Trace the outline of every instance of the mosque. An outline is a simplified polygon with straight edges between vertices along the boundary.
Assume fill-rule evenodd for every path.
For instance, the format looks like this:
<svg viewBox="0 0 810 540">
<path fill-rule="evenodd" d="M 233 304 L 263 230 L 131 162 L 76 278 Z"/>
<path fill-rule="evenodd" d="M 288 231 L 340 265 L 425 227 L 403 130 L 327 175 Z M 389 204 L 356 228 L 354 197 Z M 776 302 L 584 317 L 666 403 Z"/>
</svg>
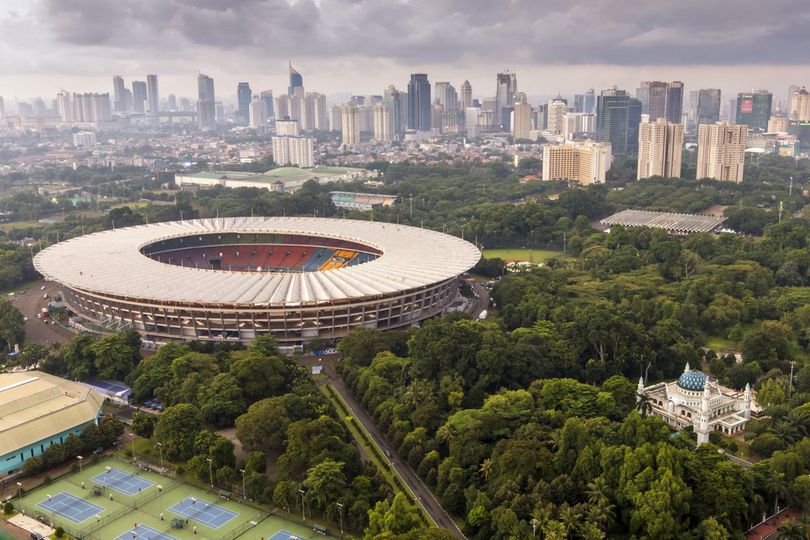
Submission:
<svg viewBox="0 0 810 540">
<path fill-rule="evenodd" d="M 646 396 L 652 409 L 652 413 L 660 417 L 674 429 L 679 430 L 692 425 L 697 436 L 698 445 L 709 442 L 709 434 L 713 431 L 729 436 L 743 432 L 753 410 L 759 410 L 752 398 L 752 392 L 748 383 L 743 392 L 721 386 L 701 371 L 690 369 L 689 363 L 676 382 L 663 382 L 644 387 L 643 377 L 639 379 L 637 393 L 641 396 Z"/>
</svg>

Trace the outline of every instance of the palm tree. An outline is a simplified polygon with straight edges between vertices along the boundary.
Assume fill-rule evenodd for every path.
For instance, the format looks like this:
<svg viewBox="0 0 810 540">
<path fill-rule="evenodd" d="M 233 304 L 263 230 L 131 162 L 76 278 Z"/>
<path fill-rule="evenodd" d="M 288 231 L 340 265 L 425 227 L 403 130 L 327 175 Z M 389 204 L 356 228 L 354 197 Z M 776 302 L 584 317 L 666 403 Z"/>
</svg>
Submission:
<svg viewBox="0 0 810 540">
<path fill-rule="evenodd" d="M 778 505 L 780 498 L 786 499 L 789 495 L 788 484 L 783 473 L 777 473 L 769 476 L 766 480 L 765 488 L 769 495 L 773 497 L 774 501 L 774 513 L 778 512 Z"/>
<path fill-rule="evenodd" d="M 645 417 L 652 413 L 653 408 L 652 403 L 648 396 L 643 393 L 638 393 L 637 396 L 636 409 L 642 417 Z"/>
<path fill-rule="evenodd" d="M 554 512 L 554 507 L 553 503 L 550 502 L 540 505 L 534 508 L 531 515 L 532 517 L 531 523 L 533 528 L 533 532 L 537 529 L 542 529 L 551 518 Z"/>
<path fill-rule="evenodd" d="M 807 540 L 808 536 L 808 530 L 805 525 L 796 520 L 790 520 L 781 524 L 776 531 L 776 538 L 779 540 Z"/>
<path fill-rule="evenodd" d="M 607 482 L 603 476 L 599 476 L 587 484 L 587 488 L 586 492 L 588 496 L 588 503 L 595 504 L 602 499 L 608 499 L 607 493 L 608 489 Z"/>
<path fill-rule="evenodd" d="M 485 482 L 488 480 L 488 477 L 492 469 L 492 461 L 490 458 L 486 458 L 481 464 L 479 468 L 479 473 Z"/>
<path fill-rule="evenodd" d="M 570 506 L 564 503 L 559 511 L 559 519 L 565 527 L 569 537 L 572 536 L 575 531 L 579 529 L 582 517 L 578 510 L 579 508 Z"/>
<path fill-rule="evenodd" d="M 586 513 L 586 521 L 594 525 L 601 530 L 606 530 L 613 523 L 614 517 L 614 505 L 610 504 L 607 498 L 602 498 L 593 503 L 588 505 Z"/>
<path fill-rule="evenodd" d="M 415 408 L 423 404 L 428 404 L 434 402 L 433 385 L 427 379 L 416 379 L 407 387 L 403 395 L 403 399 L 409 403 Z"/>
</svg>

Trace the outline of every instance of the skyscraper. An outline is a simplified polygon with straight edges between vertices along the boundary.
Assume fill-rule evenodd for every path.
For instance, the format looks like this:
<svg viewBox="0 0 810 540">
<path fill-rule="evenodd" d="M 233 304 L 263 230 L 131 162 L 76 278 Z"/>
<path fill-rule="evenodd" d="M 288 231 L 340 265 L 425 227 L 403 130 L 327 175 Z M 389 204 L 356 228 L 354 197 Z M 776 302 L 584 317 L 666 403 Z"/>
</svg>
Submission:
<svg viewBox="0 0 810 540">
<path fill-rule="evenodd" d="M 681 162 L 684 130 L 682 123 L 669 123 L 662 117 L 653 122 L 640 123 L 639 128 L 639 142 L 637 172 L 637 179 L 659 176 L 666 178 L 680 177 L 681 171 Z"/>
<path fill-rule="evenodd" d="M 300 136 L 300 128 L 298 120 L 291 120 L 277 120 L 275 124 L 276 134 L 282 136 Z"/>
<path fill-rule="evenodd" d="M 698 149 L 696 179 L 709 178 L 738 183 L 742 182 L 743 178 L 745 154 L 748 132 L 748 126 L 737 124 L 718 123 L 700 125 L 698 135 Z"/>
<path fill-rule="evenodd" d="M 345 146 L 354 147 L 360 145 L 360 111 L 356 106 L 352 105 L 343 106 L 342 113 L 342 144 Z"/>
<path fill-rule="evenodd" d="M 697 110 L 697 124 L 713 124 L 719 121 L 720 116 L 721 98 L 721 89 L 701 89 L 699 92 Z"/>
<path fill-rule="evenodd" d="M 559 96 L 548 103 L 546 111 L 547 115 L 546 129 L 553 135 L 562 135 L 565 127 L 565 117 L 568 109 L 566 101 L 560 96 Z"/>
<path fill-rule="evenodd" d="M 109 94 L 87 93 L 80 94 L 76 93 L 70 94 L 66 92 L 60 92 L 57 97 L 58 111 L 63 123 L 69 123 L 94 124 L 97 125 L 112 121 L 112 114 L 110 98 Z"/>
<path fill-rule="evenodd" d="M 752 130 L 761 131 L 763 132 L 767 130 L 767 125 L 771 115 L 772 103 L 772 94 L 766 90 L 758 90 L 748 93 L 739 93 L 737 97 L 735 120 L 737 124 L 742 124 L 747 126 Z"/>
<path fill-rule="evenodd" d="M 290 61 L 289 66 L 289 80 L 288 95 L 292 97 L 295 93 L 296 88 L 303 88 L 303 79 L 300 73 L 295 70 L 292 66 Z"/>
<path fill-rule="evenodd" d="M 516 74 L 507 70 L 503 73 L 498 73 L 496 77 L 495 114 L 496 122 L 504 126 L 503 117 L 504 119 L 503 109 L 512 106 L 514 99 L 514 94 L 517 90 Z"/>
<path fill-rule="evenodd" d="M 525 102 L 516 102 L 514 105 L 514 123 L 512 133 L 514 139 L 529 139 L 530 137 L 532 109 L 531 105 Z"/>
<path fill-rule="evenodd" d="M 176 94 L 169 94 L 167 100 L 168 110 L 171 111 L 176 111 L 178 110 L 178 106 L 177 99 L 175 95 Z"/>
<path fill-rule="evenodd" d="M 391 108 L 383 103 L 376 103 L 373 108 L 373 138 L 379 142 L 389 142 L 392 140 L 391 119 Z"/>
<path fill-rule="evenodd" d="M 265 110 L 267 118 L 275 118 L 274 107 L 274 103 L 273 94 L 272 90 L 265 90 L 260 93 L 260 98 L 264 101 L 265 105 Z"/>
<path fill-rule="evenodd" d="M 213 78 L 203 74 L 198 74 L 198 96 L 197 107 L 198 125 L 201 130 L 213 130 L 216 124 L 216 104 Z"/>
<path fill-rule="evenodd" d="M 668 84 L 666 102 L 666 112 L 665 116 L 668 122 L 678 124 L 682 123 L 684 91 L 684 84 L 680 81 L 674 81 Z"/>
<path fill-rule="evenodd" d="M 596 99 L 594 89 L 590 89 L 584 93 L 584 113 L 595 114 L 596 112 Z"/>
<path fill-rule="evenodd" d="M 147 86 L 145 81 L 132 81 L 133 110 L 137 113 L 144 113 L 146 109 L 147 93 Z"/>
<path fill-rule="evenodd" d="M 126 111 L 125 92 L 126 89 L 124 79 L 120 76 L 113 76 L 113 111 L 122 112 Z"/>
<path fill-rule="evenodd" d="M 272 136 L 273 159 L 277 165 L 291 165 L 305 168 L 314 166 L 314 139 L 310 137 L 282 136 Z"/>
<path fill-rule="evenodd" d="M 420 131 L 431 131 L 431 89 L 427 74 L 412 74 L 408 86 L 408 128 Z M 345 123 L 346 118 L 344 114 L 344 133 L 346 128 Z"/>
<path fill-rule="evenodd" d="M 459 105 L 457 92 L 453 86 L 448 82 L 437 82 L 435 85 L 435 101 L 442 106 L 444 112 L 448 112 L 457 110 Z"/>
<path fill-rule="evenodd" d="M 254 129 L 264 129 L 267 123 L 266 106 L 264 101 L 257 95 L 255 95 L 249 104 L 249 126 Z"/>
<path fill-rule="evenodd" d="M 584 94 L 574 94 L 574 107 L 573 112 L 580 113 L 584 112 Z"/>
<path fill-rule="evenodd" d="M 156 116 L 159 112 L 159 104 L 158 81 L 156 74 L 147 74 L 147 92 L 149 108 L 149 113 Z"/>
<path fill-rule="evenodd" d="M 471 85 L 467 79 L 462 84 L 460 90 L 461 94 L 460 96 L 461 100 L 460 105 L 461 110 L 465 110 L 469 107 L 471 107 L 472 101 L 472 90 Z"/>
<path fill-rule="evenodd" d="M 648 103 L 646 112 L 649 116 L 650 121 L 654 121 L 661 117 L 666 118 L 666 110 L 668 87 L 667 82 L 655 81 L 651 81 L 647 83 L 648 93 Z M 643 101 L 641 100 L 642 114 L 645 114 Z M 641 84 L 643 88 L 644 83 Z"/>
<path fill-rule="evenodd" d="M 810 121 L 810 94 L 803 86 L 801 89 L 797 89 L 790 97 L 788 112 L 790 119 L 802 122 L 806 122 Z"/>
<path fill-rule="evenodd" d="M 238 108 L 237 113 L 237 118 L 240 123 L 244 124 L 248 124 L 250 115 L 249 113 L 250 103 L 253 95 L 248 82 L 239 82 L 237 88 L 237 104 Z"/>
<path fill-rule="evenodd" d="M 641 102 L 637 99 L 632 99 L 625 90 L 619 90 L 615 88 L 603 90 L 597 100 L 597 136 L 600 141 L 610 143 L 614 155 L 632 155 L 632 151 L 636 148 L 637 140 L 631 142 L 630 137 L 638 137 L 638 125 L 641 113 Z"/>
</svg>

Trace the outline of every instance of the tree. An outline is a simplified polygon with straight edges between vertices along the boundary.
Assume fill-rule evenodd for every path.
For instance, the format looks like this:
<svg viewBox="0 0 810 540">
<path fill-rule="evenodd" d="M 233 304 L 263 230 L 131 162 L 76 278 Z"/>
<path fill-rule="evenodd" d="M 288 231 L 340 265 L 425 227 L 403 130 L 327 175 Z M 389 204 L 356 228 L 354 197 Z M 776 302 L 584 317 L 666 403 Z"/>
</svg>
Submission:
<svg viewBox="0 0 810 540">
<path fill-rule="evenodd" d="M 160 417 L 155 428 L 154 435 L 155 440 L 162 443 L 168 458 L 172 460 L 188 460 L 193 454 L 193 448 L 194 440 L 202 426 L 202 419 L 197 407 L 187 403 L 182 403 L 177 405 L 166 408 Z"/>
<path fill-rule="evenodd" d="M 772 321 L 765 321 L 756 329 L 746 334 L 743 339 L 741 348 L 745 362 L 757 361 L 766 371 L 779 362 L 790 358 L 793 350 L 791 331 L 789 327 L 783 323 Z"/>
<path fill-rule="evenodd" d="M 365 529 L 363 539 L 372 540 L 376 538 L 383 538 L 407 533 L 420 527 L 421 523 L 417 509 L 407 501 L 404 494 L 400 492 L 395 495 L 392 502 L 385 500 L 378 502 L 373 509 L 368 512 L 369 526 Z"/>
<path fill-rule="evenodd" d="M 132 427 L 134 432 L 139 436 L 146 438 L 151 438 L 158 420 L 157 416 L 148 413 L 144 413 L 139 411 L 135 411 L 132 416 Z"/>
<path fill-rule="evenodd" d="M 22 345 L 25 336 L 24 323 L 24 318 L 22 314 L 11 302 L 4 298 L 0 298 L 0 337 L 5 343 L 5 350 L 9 351 L 13 350 L 15 344 Z"/>
<path fill-rule="evenodd" d="M 285 393 L 290 377 L 286 364 L 279 357 L 259 356 L 257 352 L 250 352 L 246 357 L 235 360 L 231 365 L 229 373 L 238 384 L 242 391 L 244 399 L 248 405 L 261 399 Z"/>
<path fill-rule="evenodd" d="M 347 484 L 346 476 L 343 472 L 344 463 L 327 459 L 322 462 L 312 467 L 307 471 L 307 475 L 303 484 L 309 491 L 310 496 L 314 498 L 320 511 L 326 511 L 329 505 L 334 503 L 339 500 L 343 490 Z"/>
<path fill-rule="evenodd" d="M 232 425 L 236 417 L 245 411 L 245 406 L 242 394 L 242 389 L 234 377 L 228 373 L 220 373 L 213 378 L 210 384 L 201 387 L 197 399 L 202 417 L 204 422 L 221 427 Z"/>
<path fill-rule="evenodd" d="M 120 380 L 130 372 L 133 367 L 133 355 L 130 345 L 122 334 L 107 334 L 96 341 L 90 346 L 94 359 L 94 367 L 99 378 L 106 379 Z"/>
<path fill-rule="evenodd" d="M 757 402 L 767 407 L 774 405 L 780 405 L 784 403 L 785 399 L 785 392 L 781 385 L 773 379 L 768 379 L 761 386 L 757 394 Z"/>
<path fill-rule="evenodd" d="M 308 416 L 309 412 L 305 401 L 300 397 L 294 394 L 288 394 L 283 396 L 269 398 L 261 400 L 251 405 L 245 413 L 236 419 L 237 436 L 247 450 L 251 451 L 258 450 L 266 452 L 276 452 L 281 449 L 286 438 L 287 427 L 292 423 Z"/>
</svg>

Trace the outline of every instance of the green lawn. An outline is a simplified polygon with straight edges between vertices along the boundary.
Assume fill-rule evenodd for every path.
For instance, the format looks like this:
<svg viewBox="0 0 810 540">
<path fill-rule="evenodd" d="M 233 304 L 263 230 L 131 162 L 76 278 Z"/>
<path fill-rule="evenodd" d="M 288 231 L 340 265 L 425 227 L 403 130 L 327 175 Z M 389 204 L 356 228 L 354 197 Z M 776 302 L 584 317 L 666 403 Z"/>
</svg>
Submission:
<svg viewBox="0 0 810 540">
<path fill-rule="evenodd" d="M 556 251 L 536 249 L 511 248 L 505 249 L 488 249 L 483 251 L 483 258 L 500 258 L 506 261 L 526 261 L 534 263 L 541 263 L 552 258 L 565 258 L 569 256 L 560 251 Z"/>
</svg>

